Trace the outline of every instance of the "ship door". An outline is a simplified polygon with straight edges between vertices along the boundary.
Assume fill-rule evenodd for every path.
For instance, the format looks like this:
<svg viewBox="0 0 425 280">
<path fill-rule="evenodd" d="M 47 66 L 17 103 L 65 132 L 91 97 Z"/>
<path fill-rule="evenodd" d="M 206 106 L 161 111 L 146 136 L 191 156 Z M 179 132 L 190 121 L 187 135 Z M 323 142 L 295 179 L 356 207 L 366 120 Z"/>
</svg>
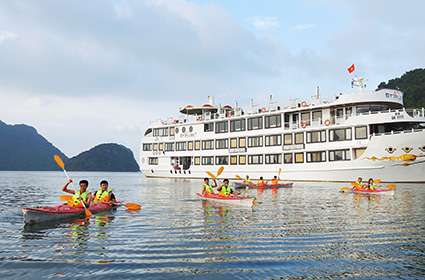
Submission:
<svg viewBox="0 0 425 280">
<path fill-rule="evenodd" d="M 183 170 L 187 170 L 189 169 L 191 165 L 192 157 L 181 157 L 180 156 L 179 161 L 183 168 Z"/>
</svg>

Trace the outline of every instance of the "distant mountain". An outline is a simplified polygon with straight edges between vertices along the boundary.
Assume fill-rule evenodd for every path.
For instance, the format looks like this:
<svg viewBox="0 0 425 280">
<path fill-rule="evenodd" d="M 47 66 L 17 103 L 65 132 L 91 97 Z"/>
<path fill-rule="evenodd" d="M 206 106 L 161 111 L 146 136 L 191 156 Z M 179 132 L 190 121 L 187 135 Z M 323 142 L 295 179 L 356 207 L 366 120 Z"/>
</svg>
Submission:
<svg viewBox="0 0 425 280">
<path fill-rule="evenodd" d="M 15 125 L 8 125 L 0 120 L 0 170 L 17 171 L 38 171 L 59 170 L 52 158 L 54 154 L 58 154 L 65 160 L 69 159 L 61 151 L 39 134 L 35 128 L 23 124 Z"/>
<path fill-rule="evenodd" d="M 122 145 L 110 143 L 112 144 L 102 144 L 97 146 L 74 157 L 69 159 L 66 164 L 67 166 L 67 170 L 74 171 L 102 171 L 125 172 L 136 172 L 140 170 L 138 165 L 131 150 Z"/>
<path fill-rule="evenodd" d="M 393 89 L 401 90 L 404 94 L 404 103 L 405 107 L 410 108 L 420 108 L 425 107 L 425 69 L 420 68 L 407 72 L 400 77 L 389 80 L 388 83 L 382 82 L 378 85 L 378 89 L 386 88 Z"/>
<path fill-rule="evenodd" d="M 121 145 L 115 144 L 101 144 L 70 159 L 56 147 L 39 134 L 35 128 L 23 124 L 15 125 L 8 125 L 0 120 L 0 170 L 7 171 L 51 171 L 60 170 L 53 160 L 53 155 L 58 154 L 61 156 L 65 163 L 67 170 L 80 171 L 105 171 L 128 172 L 139 171 L 139 167 L 131 150 Z"/>
</svg>

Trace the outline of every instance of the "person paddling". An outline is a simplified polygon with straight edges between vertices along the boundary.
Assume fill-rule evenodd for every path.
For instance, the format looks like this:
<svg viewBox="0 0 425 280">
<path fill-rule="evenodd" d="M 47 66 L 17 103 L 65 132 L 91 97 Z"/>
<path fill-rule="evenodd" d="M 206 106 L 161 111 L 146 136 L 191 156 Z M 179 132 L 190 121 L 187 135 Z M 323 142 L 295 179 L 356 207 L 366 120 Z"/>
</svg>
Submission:
<svg viewBox="0 0 425 280">
<path fill-rule="evenodd" d="M 88 181 L 86 180 L 82 180 L 78 183 L 80 187 L 78 191 L 68 189 L 68 186 L 74 181 L 70 178 L 67 183 L 64 185 L 62 189 L 63 191 L 73 195 L 69 201 L 67 202 L 68 206 L 81 208 L 85 206 L 82 205 L 83 202 L 86 207 L 89 207 L 92 200 L 92 195 L 91 193 L 87 191 L 88 185 Z"/>
<path fill-rule="evenodd" d="M 279 180 L 277 176 L 274 176 L 272 180 L 271 181 L 271 185 L 273 186 L 277 186 L 279 184 Z"/>
<path fill-rule="evenodd" d="M 360 177 L 359 176 L 357 180 L 353 185 L 353 189 L 356 190 L 361 190 L 363 187 L 363 179 Z"/>
<path fill-rule="evenodd" d="M 99 189 L 95 192 L 93 202 L 95 203 L 93 204 L 102 203 L 108 203 L 112 204 L 116 202 L 116 199 L 114 194 L 109 186 L 108 182 L 106 180 L 102 180 L 100 183 Z"/>
<path fill-rule="evenodd" d="M 243 180 L 243 184 L 248 186 L 253 185 L 253 183 L 251 179 L 250 179 L 248 175 L 245 176 L 247 177 Z"/>
<path fill-rule="evenodd" d="M 214 189 L 212 188 L 217 187 L 217 184 L 215 179 L 213 179 L 214 185 L 214 187 L 211 184 L 210 186 L 209 178 L 204 178 L 202 186 L 202 194 L 214 194 Z"/>
<path fill-rule="evenodd" d="M 372 190 L 372 191 L 375 190 L 376 186 L 374 183 L 374 180 L 371 178 L 370 178 L 367 183 L 366 185 L 367 189 Z"/>
<path fill-rule="evenodd" d="M 226 197 L 230 196 L 233 192 L 229 184 L 229 180 L 228 179 L 224 179 L 223 182 L 217 190 L 219 191 L 219 195 Z"/>
<path fill-rule="evenodd" d="M 266 185 L 266 183 L 263 177 L 261 176 L 259 180 L 258 182 L 257 180 L 257 187 L 260 188 L 264 188 Z"/>
</svg>

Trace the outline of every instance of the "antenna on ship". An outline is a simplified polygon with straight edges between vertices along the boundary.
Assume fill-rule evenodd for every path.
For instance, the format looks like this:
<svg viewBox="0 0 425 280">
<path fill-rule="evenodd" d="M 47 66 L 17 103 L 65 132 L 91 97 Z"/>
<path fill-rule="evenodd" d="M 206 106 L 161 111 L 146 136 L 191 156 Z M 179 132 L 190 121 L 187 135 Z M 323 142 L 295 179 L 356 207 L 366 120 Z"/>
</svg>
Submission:
<svg viewBox="0 0 425 280">
<path fill-rule="evenodd" d="M 317 86 L 316 91 L 316 99 L 318 99 L 319 101 L 320 97 L 320 91 L 319 86 Z"/>
</svg>

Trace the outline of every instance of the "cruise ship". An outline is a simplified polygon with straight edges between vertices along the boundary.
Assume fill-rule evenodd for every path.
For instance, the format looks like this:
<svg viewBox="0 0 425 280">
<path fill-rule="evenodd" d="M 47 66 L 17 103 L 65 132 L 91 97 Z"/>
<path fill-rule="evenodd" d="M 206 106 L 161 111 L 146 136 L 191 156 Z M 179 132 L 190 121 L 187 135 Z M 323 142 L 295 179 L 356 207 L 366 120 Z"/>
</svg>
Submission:
<svg viewBox="0 0 425 280">
<path fill-rule="evenodd" d="M 378 178 L 385 182 L 425 182 L 425 109 L 405 109 L 403 103 L 403 92 L 391 89 L 367 90 L 361 80 L 353 80 L 355 88 L 350 92 L 336 94 L 332 100 L 321 100 L 318 89 L 314 96 L 305 100 L 292 100 L 288 106 L 280 106 L 270 98 L 264 106 L 251 106 L 248 111 L 236 106 L 214 104 L 213 98 L 209 97 L 207 103 L 198 105 L 186 105 L 180 108 L 180 117 L 152 122 L 145 132 L 141 146 L 140 161 L 143 174 L 147 177 L 178 178 L 205 178 L 207 171 L 215 172 L 220 166 L 225 166 L 221 178 L 233 179 L 247 175 L 254 179 L 262 178 L 269 179 L 279 174 L 281 180 L 294 181 L 352 182 L 359 176 L 365 179 Z"/>
</svg>

